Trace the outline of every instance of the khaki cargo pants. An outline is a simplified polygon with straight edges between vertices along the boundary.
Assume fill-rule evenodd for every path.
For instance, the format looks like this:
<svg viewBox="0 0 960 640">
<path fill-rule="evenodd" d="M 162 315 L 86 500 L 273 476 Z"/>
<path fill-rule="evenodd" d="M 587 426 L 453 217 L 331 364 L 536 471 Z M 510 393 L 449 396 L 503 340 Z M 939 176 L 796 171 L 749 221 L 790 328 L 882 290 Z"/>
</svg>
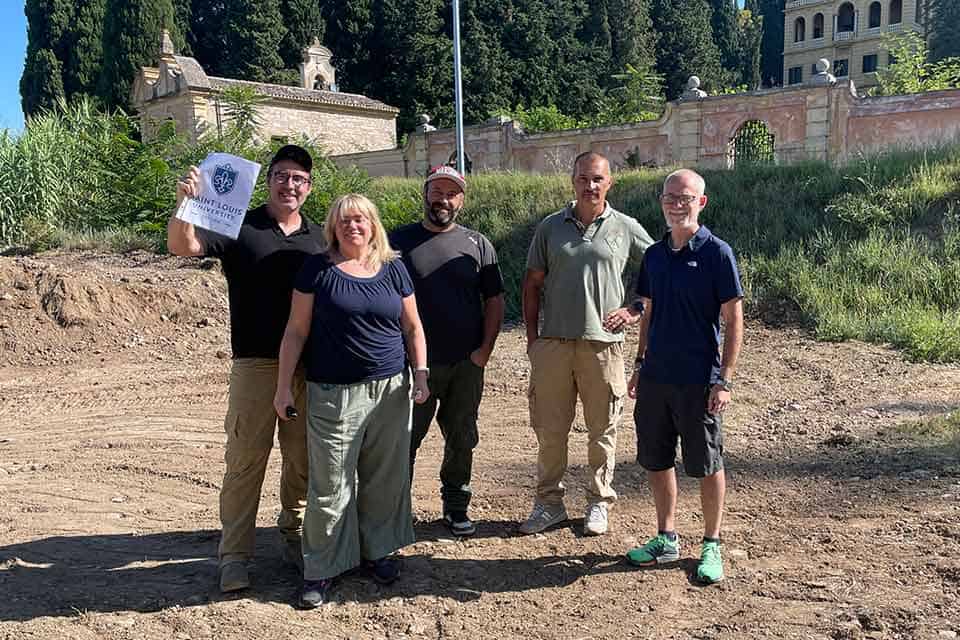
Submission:
<svg viewBox="0 0 960 640">
<path fill-rule="evenodd" d="M 623 344 L 585 340 L 540 338 L 530 347 L 531 377 L 529 392 L 530 420 L 538 440 L 537 502 L 549 505 L 561 505 L 564 495 L 563 477 L 568 463 L 568 437 L 576 412 L 577 396 L 582 401 L 588 434 L 588 459 L 591 475 L 587 491 L 589 501 L 611 503 L 618 497 L 612 486 L 615 462 L 617 428 L 622 416 L 623 400 L 626 390 L 623 357 Z"/>
<path fill-rule="evenodd" d="M 229 561 L 250 559 L 254 552 L 256 520 L 266 468 L 277 430 L 282 459 L 280 486 L 281 511 L 278 518 L 278 527 L 286 540 L 299 541 L 306 501 L 308 474 L 305 419 L 306 391 L 302 368 L 295 373 L 292 390 L 299 417 L 283 423 L 277 428 L 277 418 L 273 405 L 278 373 L 278 360 L 263 358 L 238 358 L 233 361 L 229 383 L 229 401 L 225 424 L 227 438 L 225 455 L 226 469 L 220 494 L 220 515 L 222 527 L 219 555 L 221 567 Z"/>
</svg>

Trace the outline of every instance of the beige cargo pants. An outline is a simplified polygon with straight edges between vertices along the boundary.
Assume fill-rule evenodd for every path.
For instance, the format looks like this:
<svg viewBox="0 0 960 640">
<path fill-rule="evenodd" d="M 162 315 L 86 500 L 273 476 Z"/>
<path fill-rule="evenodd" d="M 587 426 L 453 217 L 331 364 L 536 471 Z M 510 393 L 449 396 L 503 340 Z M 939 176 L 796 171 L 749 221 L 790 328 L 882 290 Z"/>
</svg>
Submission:
<svg viewBox="0 0 960 640">
<path fill-rule="evenodd" d="M 232 561 L 249 559 L 254 552 L 256 520 L 264 477 L 277 430 L 282 459 L 280 486 L 281 511 L 278 518 L 278 528 L 288 541 L 298 541 L 301 533 L 308 483 L 308 466 L 305 419 L 306 392 L 303 371 L 299 369 L 295 375 L 292 389 L 299 417 L 285 422 L 277 429 L 277 418 L 273 405 L 278 373 L 278 360 L 263 358 L 238 358 L 233 361 L 229 383 L 229 401 L 225 424 L 227 438 L 225 455 L 226 469 L 220 494 L 220 514 L 222 533 L 219 549 L 220 566 Z"/>
<path fill-rule="evenodd" d="M 568 464 L 568 438 L 576 412 L 577 396 L 581 399 L 588 433 L 588 464 L 592 472 L 587 489 L 588 501 L 611 503 L 618 497 L 612 486 L 616 452 L 616 431 L 621 418 L 626 387 L 623 358 L 623 344 L 584 340 L 540 338 L 530 347 L 531 377 L 529 391 L 530 421 L 538 439 L 537 502 L 549 505 L 562 504 L 565 489 L 562 480 Z"/>
</svg>

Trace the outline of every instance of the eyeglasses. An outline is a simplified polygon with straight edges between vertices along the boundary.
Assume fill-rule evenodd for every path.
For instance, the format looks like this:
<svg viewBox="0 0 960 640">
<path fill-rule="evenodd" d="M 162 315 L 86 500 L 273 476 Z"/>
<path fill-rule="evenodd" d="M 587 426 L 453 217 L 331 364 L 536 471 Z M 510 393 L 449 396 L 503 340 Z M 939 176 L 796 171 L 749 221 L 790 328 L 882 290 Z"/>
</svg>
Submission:
<svg viewBox="0 0 960 640">
<path fill-rule="evenodd" d="M 275 184 L 281 185 L 285 184 L 290 180 L 295 188 L 300 188 L 307 184 L 311 184 L 311 180 L 309 177 L 297 174 L 292 174 L 288 172 L 278 172 L 271 175 L 270 179 Z"/>
<path fill-rule="evenodd" d="M 684 206 L 688 206 L 699 199 L 702 196 L 692 195 L 681 195 L 677 196 L 672 194 L 662 194 L 660 197 L 660 201 L 667 206 L 673 206 L 677 204 Z"/>
</svg>

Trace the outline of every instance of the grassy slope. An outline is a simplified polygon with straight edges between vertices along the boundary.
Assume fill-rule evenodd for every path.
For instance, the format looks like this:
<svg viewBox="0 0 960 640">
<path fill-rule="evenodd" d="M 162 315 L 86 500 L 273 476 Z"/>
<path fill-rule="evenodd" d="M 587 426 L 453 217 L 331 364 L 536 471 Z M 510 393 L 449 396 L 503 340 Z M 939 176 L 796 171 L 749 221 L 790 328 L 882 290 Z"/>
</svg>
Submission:
<svg viewBox="0 0 960 640">
<path fill-rule="evenodd" d="M 853 338 L 896 344 L 914 358 L 936 361 L 960 361 L 960 146 L 922 153 L 897 153 L 866 159 L 840 169 L 816 163 L 785 167 L 761 167 L 705 172 L 710 203 L 700 219 L 735 248 L 740 260 L 750 308 L 776 320 L 784 314 L 811 327 L 821 339 L 834 340 Z M 498 249 L 508 291 L 508 315 L 519 318 L 519 289 L 528 243 L 538 220 L 561 207 L 572 196 L 568 177 L 490 174 L 471 177 L 464 223 L 487 234 Z M 620 173 L 609 200 L 619 209 L 639 219 L 656 238 L 666 230 L 655 198 L 666 170 Z M 419 181 L 381 178 L 370 189 L 389 226 L 419 218 Z"/>
</svg>

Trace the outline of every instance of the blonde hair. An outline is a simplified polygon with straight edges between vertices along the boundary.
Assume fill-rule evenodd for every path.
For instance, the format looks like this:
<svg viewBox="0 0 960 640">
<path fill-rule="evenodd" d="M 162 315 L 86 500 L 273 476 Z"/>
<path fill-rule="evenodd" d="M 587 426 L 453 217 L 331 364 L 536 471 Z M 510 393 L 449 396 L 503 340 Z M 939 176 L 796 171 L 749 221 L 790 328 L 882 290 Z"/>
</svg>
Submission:
<svg viewBox="0 0 960 640">
<path fill-rule="evenodd" d="M 335 250 L 339 251 L 339 242 L 336 236 L 335 229 L 344 213 L 350 211 L 359 212 L 371 222 L 372 233 L 365 265 L 375 270 L 379 270 L 382 265 L 399 257 L 399 253 L 391 248 L 389 242 L 386 231 L 381 221 L 377 207 L 373 202 L 363 195 L 355 193 L 350 193 L 337 198 L 331 205 L 326 219 L 323 226 L 323 234 L 329 251 Z"/>
</svg>

